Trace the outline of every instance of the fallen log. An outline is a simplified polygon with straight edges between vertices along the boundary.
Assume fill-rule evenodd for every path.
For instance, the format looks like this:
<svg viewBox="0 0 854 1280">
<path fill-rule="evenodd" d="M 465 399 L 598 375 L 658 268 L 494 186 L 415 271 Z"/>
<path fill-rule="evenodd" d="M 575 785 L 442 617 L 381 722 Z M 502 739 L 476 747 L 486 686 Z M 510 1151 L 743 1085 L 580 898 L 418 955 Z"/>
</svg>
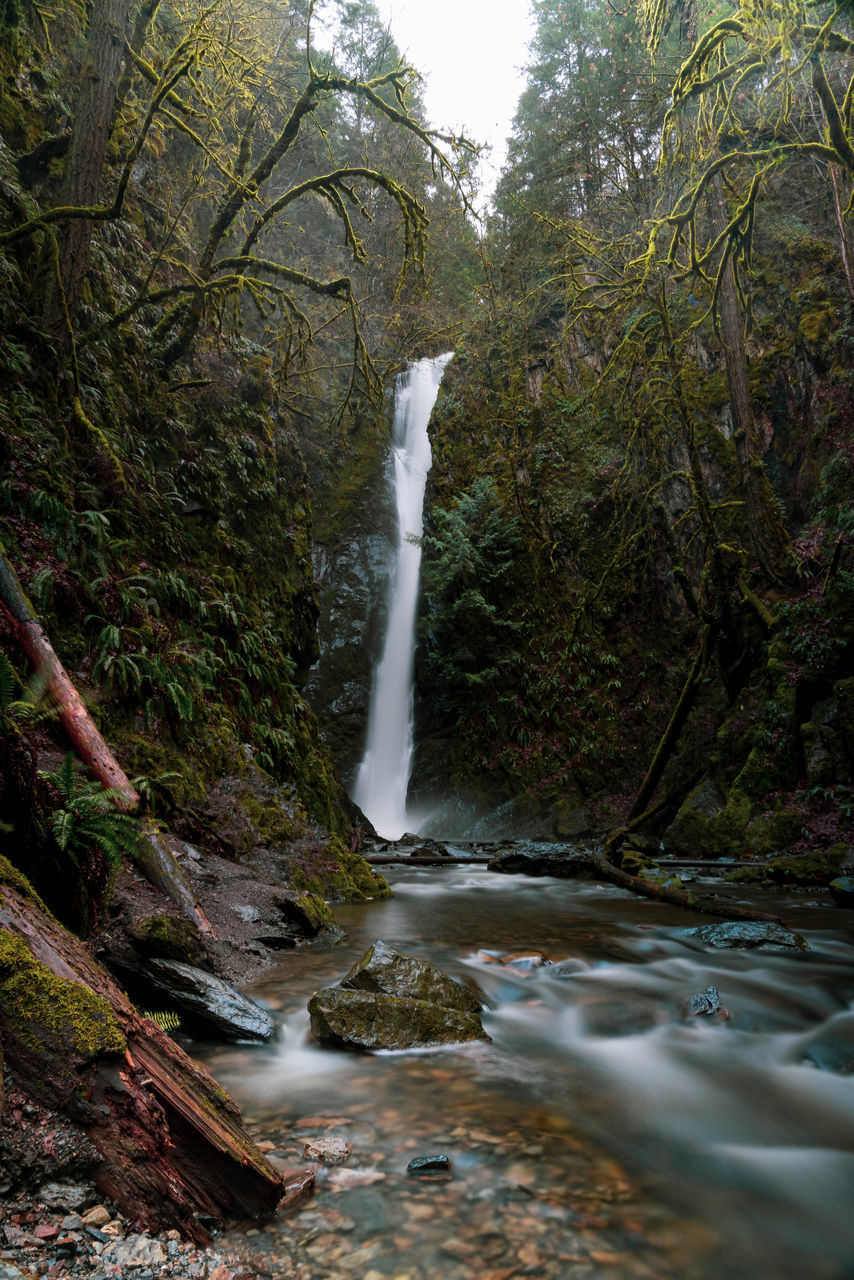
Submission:
<svg viewBox="0 0 854 1280">
<path fill-rule="evenodd" d="M 77 755 L 102 785 L 112 793 L 113 803 L 125 812 L 136 812 L 140 805 L 140 797 L 101 735 L 52 646 L 0 543 L 0 604 L 21 650 L 44 682 L 47 691 L 54 699 L 60 720 Z M 148 880 L 180 907 L 204 934 L 213 935 L 212 927 L 187 878 L 152 817 L 141 815 L 137 862 Z"/>
<path fill-rule="evenodd" d="M 266 1160 L 244 1130 L 237 1107 L 206 1073 L 152 1021 L 141 1016 L 106 971 L 46 910 L 22 876 L 0 857 L 0 1022 L 6 1067 L 38 1103 L 60 1112 L 84 1133 L 101 1157 L 91 1176 L 104 1197 L 115 1203 L 130 1221 L 155 1232 L 174 1228 L 201 1244 L 208 1241 L 207 1225 L 201 1221 L 272 1214 L 283 1192 L 282 1176 Z"/>
<path fill-rule="evenodd" d="M 727 919 L 774 923 L 783 925 L 784 921 L 778 916 L 760 911 L 722 902 L 712 896 L 699 896 L 686 891 L 667 887 L 631 874 L 617 867 L 603 855 L 594 853 L 593 858 L 602 879 L 629 890 L 634 893 L 697 912 Z"/>
</svg>

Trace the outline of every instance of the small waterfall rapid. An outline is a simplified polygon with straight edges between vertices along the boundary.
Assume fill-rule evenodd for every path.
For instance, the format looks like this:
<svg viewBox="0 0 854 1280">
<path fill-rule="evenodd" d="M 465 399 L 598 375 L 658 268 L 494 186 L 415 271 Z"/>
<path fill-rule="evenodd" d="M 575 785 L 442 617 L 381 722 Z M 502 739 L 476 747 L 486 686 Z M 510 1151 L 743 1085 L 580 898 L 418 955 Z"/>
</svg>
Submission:
<svg viewBox="0 0 854 1280">
<path fill-rule="evenodd" d="M 397 839 L 407 830 L 406 798 L 413 750 L 413 668 L 416 620 L 422 548 L 410 539 L 421 537 L 424 492 L 432 458 L 427 427 L 445 367 L 453 353 L 414 362 L 396 381 L 392 440 L 393 488 L 397 512 L 398 540 L 389 586 L 387 627 L 382 654 L 375 671 L 371 697 L 365 753 L 358 772 L 353 798 L 382 837 Z"/>
</svg>

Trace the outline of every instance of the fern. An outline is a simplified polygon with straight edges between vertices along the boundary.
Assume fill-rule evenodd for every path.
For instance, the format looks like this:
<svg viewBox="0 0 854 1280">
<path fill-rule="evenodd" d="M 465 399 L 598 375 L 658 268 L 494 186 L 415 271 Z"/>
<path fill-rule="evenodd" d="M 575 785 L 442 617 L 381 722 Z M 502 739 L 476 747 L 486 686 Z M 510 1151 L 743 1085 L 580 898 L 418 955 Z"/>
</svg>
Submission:
<svg viewBox="0 0 854 1280">
<path fill-rule="evenodd" d="M 164 1032 L 170 1032 L 179 1030 L 181 1026 L 181 1021 L 179 1016 L 175 1013 L 171 1011 L 142 1011 L 142 1016 L 147 1019 L 155 1023 Z"/>
<path fill-rule="evenodd" d="M 57 847 L 77 864 L 78 855 L 97 848 L 112 865 L 119 865 L 123 854 L 135 856 L 139 833 L 135 818 L 114 808 L 113 801 L 121 794 L 118 788 L 105 789 L 97 782 L 78 779 L 75 772 L 73 753 L 67 753 L 58 771 L 40 775 L 57 788 L 63 805 L 54 812 L 51 822 L 51 830 Z"/>
<path fill-rule="evenodd" d="M 5 722 L 26 723 L 33 726 L 57 716 L 56 708 L 50 704 L 42 705 L 47 683 L 45 677 L 39 674 L 32 677 L 27 687 L 19 697 L 15 697 L 19 682 L 17 676 L 10 661 L 4 652 L 0 649 L 0 727 Z"/>
</svg>

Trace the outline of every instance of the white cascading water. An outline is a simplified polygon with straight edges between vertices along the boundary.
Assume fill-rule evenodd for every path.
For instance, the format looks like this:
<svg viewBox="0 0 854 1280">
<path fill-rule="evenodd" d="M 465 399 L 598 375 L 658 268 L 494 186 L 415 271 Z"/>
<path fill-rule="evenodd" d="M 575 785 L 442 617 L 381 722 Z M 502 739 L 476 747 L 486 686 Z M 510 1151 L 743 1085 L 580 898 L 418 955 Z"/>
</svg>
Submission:
<svg viewBox="0 0 854 1280">
<path fill-rule="evenodd" d="M 382 655 L 376 668 L 371 696 L 365 754 L 359 769 L 353 798 L 381 836 L 397 840 L 408 829 L 406 803 L 413 747 L 413 672 L 416 618 L 420 577 L 421 547 L 411 539 L 420 538 L 426 478 L 432 461 L 427 427 L 445 367 L 453 353 L 414 362 L 396 381 L 392 441 L 394 472 L 393 485 L 398 521 L 398 542 L 389 587 L 387 630 Z"/>
</svg>

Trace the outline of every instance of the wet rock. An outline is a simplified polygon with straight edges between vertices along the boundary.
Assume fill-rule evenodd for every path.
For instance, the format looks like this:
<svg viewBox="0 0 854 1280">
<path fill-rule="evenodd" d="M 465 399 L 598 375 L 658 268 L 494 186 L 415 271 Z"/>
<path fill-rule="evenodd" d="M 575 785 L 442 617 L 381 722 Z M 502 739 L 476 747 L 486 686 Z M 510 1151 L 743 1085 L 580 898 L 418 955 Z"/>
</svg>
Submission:
<svg viewBox="0 0 854 1280">
<path fill-rule="evenodd" d="M 40 1201 L 49 1209 L 76 1210 L 80 1208 L 92 1198 L 92 1189 L 87 1185 L 51 1182 L 41 1186 L 38 1193 Z"/>
<path fill-rule="evenodd" d="M 0 1259 L 0 1280 L 30 1280 L 32 1273 L 30 1272 L 26 1274 L 16 1266 L 10 1262 Z"/>
<path fill-rule="evenodd" d="M 241 904 L 232 907 L 236 914 L 246 923 L 252 923 L 257 922 L 260 918 L 260 912 L 258 908 L 249 904 Z"/>
<path fill-rule="evenodd" d="M 841 876 L 831 881 L 828 887 L 833 900 L 837 905 L 845 907 L 854 907 L 854 876 Z"/>
<path fill-rule="evenodd" d="M 228 1040 L 269 1040 L 275 1035 L 275 1028 L 269 1014 L 254 1001 L 244 996 L 227 982 L 191 965 L 176 961 L 152 959 L 147 964 L 145 975 L 150 985 L 203 1026 L 206 1031 Z"/>
<path fill-rule="evenodd" d="M 207 965 L 205 950 L 198 930 L 190 921 L 163 914 L 138 917 L 128 922 L 127 931 L 135 947 L 141 954 L 203 966 Z"/>
<path fill-rule="evenodd" d="M 334 1137 L 326 1137 L 313 1140 L 305 1144 L 303 1151 L 303 1159 L 311 1161 L 316 1161 L 330 1165 L 339 1165 L 349 1160 L 351 1149 L 343 1139 Z"/>
<path fill-rule="evenodd" d="M 100 1255 L 102 1263 L 119 1268 L 118 1274 L 122 1274 L 125 1269 L 136 1268 L 159 1268 L 168 1261 L 168 1256 L 160 1240 L 144 1234 L 127 1236 L 124 1240 L 112 1241 Z"/>
<path fill-rule="evenodd" d="M 487 863 L 487 870 L 507 874 L 524 874 L 534 876 L 553 876 L 559 878 L 596 878 L 599 872 L 591 852 L 576 847 L 535 841 L 519 841 L 502 848 Z"/>
<path fill-rule="evenodd" d="M 112 1214 L 106 1206 L 101 1204 L 93 1207 L 83 1216 L 82 1221 L 84 1227 L 90 1227 L 99 1228 L 111 1220 Z"/>
<path fill-rule="evenodd" d="M 481 1025 L 479 1013 L 450 1008 L 426 1001 L 338 987 L 324 989 L 314 994 L 308 1002 L 312 1035 L 321 1045 L 366 1050 L 396 1050 L 490 1039 Z"/>
<path fill-rule="evenodd" d="M 687 1016 L 717 1016 L 722 1019 L 730 1018 L 729 1012 L 722 1003 L 718 990 L 714 985 L 710 985 L 703 992 L 695 994 L 690 998 L 686 1007 Z"/>
<path fill-rule="evenodd" d="M 431 963 L 401 952 L 378 939 L 353 966 L 339 985 L 343 989 L 364 991 L 432 1003 L 446 1009 L 474 1013 L 481 1008 L 481 1002 L 469 988 L 451 978 Z"/>
<path fill-rule="evenodd" d="M 769 922 L 727 921 L 679 930 L 677 936 L 698 941 L 709 947 L 716 949 L 730 948 L 785 952 L 804 951 L 809 949 L 803 937 L 782 926 Z"/>
<path fill-rule="evenodd" d="M 430 1154 L 413 1158 L 407 1166 L 407 1173 L 411 1176 L 423 1180 L 435 1180 L 448 1181 L 452 1176 L 452 1169 L 451 1162 L 448 1156 L 444 1154 Z"/>
</svg>

